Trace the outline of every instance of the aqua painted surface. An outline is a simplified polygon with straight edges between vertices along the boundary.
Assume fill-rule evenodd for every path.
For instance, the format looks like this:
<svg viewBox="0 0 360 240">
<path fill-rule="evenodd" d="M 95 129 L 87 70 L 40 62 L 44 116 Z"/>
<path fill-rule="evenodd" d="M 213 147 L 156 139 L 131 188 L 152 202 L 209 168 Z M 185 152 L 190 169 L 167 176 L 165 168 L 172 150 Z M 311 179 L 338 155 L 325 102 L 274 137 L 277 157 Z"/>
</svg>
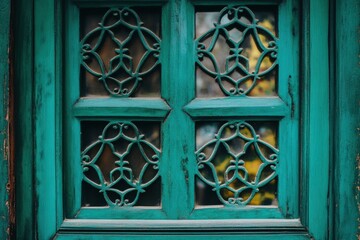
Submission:
<svg viewBox="0 0 360 240">
<path fill-rule="evenodd" d="M 328 203 L 329 181 L 329 144 L 331 140 L 329 130 L 329 85 L 329 66 L 326 60 L 330 57 L 326 38 L 328 27 L 328 1 L 304 1 L 304 18 L 301 26 L 299 22 L 300 8 L 295 1 L 260 1 L 255 4 L 279 4 L 279 21 L 285 21 L 291 15 L 293 20 L 280 25 L 280 48 L 290 47 L 291 52 L 279 52 L 279 65 L 284 66 L 279 75 L 279 98 L 249 100 L 242 97 L 244 106 L 237 105 L 237 98 L 204 100 L 195 100 L 194 63 L 187 58 L 194 54 L 193 36 L 194 4 L 224 4 L 224 1 L 136 1 L 124 1 L 123 4 L 145 5 L 158 4 L 163 6 L 162 71 L 162 100 L 131 100 L 116 104 L 122 99 L 80 100 L 78 79 L 80 61 L 73 53 L 79 51 L 78 39 L 79 13 L 78 6 L 95 6 L 100 3 L 94 0 L 77 0 L 75 4 L 69 1 L 65 5 L 64 19 L 55 14 L 63 8 L 58 1 L 17 1 L 20 11 L 15 19 L 17 23 L 15 44 L 17 48 L 15 55 L 17 106 L 17 145 L 24 146 L 17 156 L 18 197 L 27 201 L 17 201 L 17 239 L 50 239 L 61 227 L 56 239 L 94 239 L 127 237 L 131 239 L 182 239 L 191 237 L 195 239 L 214 239 L 231 234 L 218 229 L 211 233 L 201 233 L 196 236 L 174 231 L 170 235 L 158 234 L 146 235 L 149 225 L 138 225 L 144 235 L 125 232 L 100 235 L 75 231 L 94 231 L 102 229 L 101 222 L 89 223 L 80 219 L 199 219 L 192 225 L 202 228 L 202 219 L 219 218 L 218 225 L 226 226 L 226 218 L 243 219 L 250 218 L 259 219 L 262 225 L 252 231 L 282 228 L 293 233 L 287 234 L 278 232 L 257 234 L 230 233 L 240 239 L 309 239 L 311 234 L 315 239 L 332 239 L 328 234 L 330 216 Z M 231 209 L 215 208 L 194 209 L 194 193 L 196 160 L 194 156 L 195 144 L 194 133 L 195 129 L 194 120 L 207 118 L 241 119 L 246 118 L 280 120 L 280 147 L 285 160 L 279 173 L 282 180 L 279 185 L 280 196 L 279 207 Z M 161 209 L 138 209 L 81 208 L 81 191 L 82 171 L 79 160 L 80 146 L 80 119 L 114 118 L 154 119 L 163 121 L 163 162 L 160 168 L 163 192 Z M 336 102 L 340 109 L 336 117 L 338 129 L 336 134 L 338 146 L 345 143 L 347 152 L 335 156 L 336 164 L 335 192 L 339 196 L 335 210 L 335 239 L 350 239 L 356 236 L 357 209 L 354 194 L 356 152 L 359 147 L 357 129 L 359 113 L 356 91 L 359 87 L 356 81 L 359 76 L 357 61 L 348 61 L 345 55 L 355 55 L 354 46 L 349 39 L 357 35 L 352 31 L 341 28 L 343 21 L 354 19 L 350 29 L 354 29 L 359 15 L 344 15 L 356 3 L 338 3 L 337 29 L 350 38 L 337 38 L 337 49 L 344 51 L 344 55 L 338 54 Z M 299 76 L 299 44 L 300 28 L 304 32 L 303 75 Z M 285 218 L 301 219 L 300 225 L 294 226 L 292 221 L 281 220 Z M 118 4 L 110 0 L 101 2 L 102 6 L 113 6 Z M 301 118 L 302 124 L 300 146 L 298 124 Z M 260 220 L 264 218 L 278 219 L 272 223 Z M 341 84 L 341 78 L 353 86 L 349 92 L 348 84 Z M 55 29 L 67 31 L 62 37 Z M 302 168 L 302 178 L 300 183 L 298 170 Z M 65 224 L 63 218 L 76 219 Z M 302 156 L 301 167 L 299 162 L 300 151 Z M 299 209 L 299 194 L 301 198 L 301 209 Z M 111 231 L 117 231 L 115 223 Z M 309 236 L 306 232 L 305 227 L 311 232 Z"/>
<path fill-rule="evenodd" d="M 102 235 L 98 235 L 82 234 L 74 235 L 60 234 L 55 237 L 55 239 L 64 240 L 69 240 L 80 239 L 78 240 L 87 239 L 91 240 L 100 239 L 104 239 L 104 238 L 112 240 L 115 239 L 128 239 L 132 240 L 143 239 L 156 239 L 163 240 L 161 239 L 179 240 L 183 240 L 192 239 L 197 240 L 197 239 L 201 240 L 206 239 L 214 240 L 221 239 L 225 237 L 229 237 L 234 238 L 241 240 L 255 240 L 272 239 L 274 235 L 268 234 L 253 234 L 245 236 L 240 234 L 228 233 L 218 233 L 213 235 L 203 234 L 182 234 L 180 233 L 172 235 L 157 234 L 151 235 L 135 235 L 131 234 L 117 235 L 112 234 Z M 305 234 L 294 235 L 288 234 L 279 234 L 273 239 L 284 240 L 305 240 L 309 239 L 309 236 Z"/>
<path fill-rule="evenodd" d="M 9 222 L 9 189 L 8 185 L 9 179 L 8 180 L 9 172 L 8 173 L 9 165 L 9 146 L 8 123 L 9 115 L 8 117 L 9 105 L 9 76 L 10 72 L 9 59 L 10 37 L 10 1 L 0 1 L 0 22 L 2 23 L 0 29 L 0 77 L 1 81 L 0 94 L 2 97 L 2 101 L 0 101 L 0 238 L 5 239 L 9 238 L 9 233 L 10 229 Z"/>
<path fill-rule="evenodd" d="M 322 1 L 309 1 L 309 11 L 310 15 L 307 21 L 309 27 L 307 47 L 308 55 L 305 61 L 308 61 L 305 66 L 307 72 L 305 86 L 308 90 L 305 94 L 304 101 L 305 108 L 304 117 L 305 121 L 304 130 L 303 146 L 305 150 L 304 158 L 307 183 L 305 183 L 307 192 L 303 201 L 307 207 L 307 216 L 304 220 L 308 227 L 311 235 L 316 239 L 328 239 L 328 221 L 329 215 L 328 211 L 329 177 L 329 121 L 325 121 L 329 118 L 329 69 L 328 62 L 323 60 L 329 58 L 328 45 L 328 39 L 323 37 L 328 35 L 328 18 L 329 4 L 327 0 Z M 322 26 L 320 30 L 318 26 Z"/>
<path fill-rule="evenodd" d="M 334 160 L 334 207 L 334 215 L 335 219 L 333 229 L 334 235 L 334 239 L 359 239 L 360 233 L 359 226 L 360 212 L 359 208 L 360 200 L 360 193 L 359 189 L 360 183 L 360 96 L 360 71 L 359 60 L 360 46 L 359 42 L 360 38 L 360 2 L 355 0 L 349 1 L 336 1 L 336 25 L 333 26 L 336 35 L 335 48 L 335 65 L 336 69 L 334 90 L 335 96 L 335 101 L 334 114 L 336 122 L 335 126 L 336 128 L 333 134 L 335 151 Z"/>
<path fill-rule="evenodd" d="M 16 168 L 16 230 L 15 234 L 17 239 L 24 239 L 28 238 L 35 239 L 34 217 L 33 180 L 33 168 L 34 164 L 33 151 L 33 138 L 34 134 L 33 127 L 33 117 L 32 113 L 33 109 L 33 91 L 34 87 L 33 82 L 33 59 L 34 53 L 33 44 L 34 40 L 32 34 L 34 30 L 33 19 L 33 1 L 26 1 L 20 0 L 16 1 L 17 9 L 16 14 L 14 14 L 14 42 L 14 95 L 16 100 L 14 112 L 15 136 L 15 146 L 21 146 L 21 149 L 15 153 Z"/>
</svg>

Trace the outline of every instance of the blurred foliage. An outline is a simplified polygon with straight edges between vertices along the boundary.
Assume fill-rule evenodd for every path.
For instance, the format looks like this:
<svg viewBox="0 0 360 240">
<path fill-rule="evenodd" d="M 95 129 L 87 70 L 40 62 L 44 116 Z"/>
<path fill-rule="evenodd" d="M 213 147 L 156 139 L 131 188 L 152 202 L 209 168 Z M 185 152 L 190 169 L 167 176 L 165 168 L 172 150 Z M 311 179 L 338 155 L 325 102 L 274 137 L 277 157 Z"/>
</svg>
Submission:
<svg viewBox="0 0 360 240">
<path fill-rule="evenodd" d="M 259 191 L 248 204 L 250 205 L 277 205 L 276 190 L 277 192 L 277 178 L 271 181 L 271 182 L 259 189 Z M 242 156 L 241 159 L 245 162 L 244 165 L 249 175 L 249 181 L 254 180 L 262 162 L 253 146 L 250 146 Z M 221 183 L 225 183 L 225 172 L 233 158 L 230 156 L 224 148 L 219 148 L 212 162 L 215 167 L 218 179 Z M 258 125 L 255 133 L 259 135 L 260 139 L 275 147 L 277 146 L 277 127 L 271 123 L 263 122 L 260 124 L 254 124 L 254 126 Z M 197 139 L 202 138 L 202 140 L 197 142 L 198 145 L 203 145 L 203 143 L 209 141 L 209 136 L 213 137 L 221 123 L 217 122 L 216 124 L 212 123 L 202 124 L 197 130 Z M 234 140 L 229 143 L 233 153 L 238 154 L 244 151 L 243 149 L 245 142 L 239 139 Z M 206 205 L 216 202 L 213 198 L 217 198 L 217 196 L 209 194 L 209 189 L 206 194 L 198 194 L 203 199 L 196 201 Z M 232 182 L 229 186 L 235 189 L 239 189 L 245 185 L 241 182 L 237 180 Z M 226 190 L 221 192 L 222 197 L 226 199 L 234 197 L 233 192 Z M 230 128 L 226 128 L 222 137 L 228 138 L 234 133 Z M 252 136 L 250 131 L 247 127 L 241 130 L 241 132 L 244 136 L 251 138 Z M 240 195 L 244 199 L 249 199 L 251 191 L 245 191 Z M 271 174 L 274 171 L 270 170 L 264 170 L 261 180 L 263 179 Z M 264 155 L 267 156 L 270 154 L 265 147 L 259 146 Z M 212 148 L 208 148 L 204 152 L 208 157 L 214 149 Z M 211 173 L 206 171 L 201 173 L 209 179 L 211 179 Z M 197 191 L 206 191 L 205 185 L 199 185 L 202 187 L 197 189 Z M 242 172 L 239 173 L 243 176 Z"/>
<path fill-rule="evenodd" d="M 197 92 L 197 97 L 219 97 L 224 95 L 220 88 L 213 78 L 208 75 L 199 68 L 197 68 L 196 76 Z M 254 88 L 248 94 L 248 96 L 258 97 L 271 96 L 277 95 L 276 83 L 277 73 L 277 67 L 270 72 L 270 73 L 258 80 Z M 196 15 L 196 37 L 200 36 L 213 27 L 219 16 L 219 12 L 198 12 Z M 258 48 L 251 33 L 245 37 L 242 46 L 244 49 L 242 55 L 249 59 L 249 69 L 253 72 L 261 53 Z M 223 36 L 220 35 L 212 52 L 216 59 L 222 71 L 224 71 L 226 60 L 230 53 L 230 47 Z M 253 11 L 259 20 L 258 25 L 265 27 L 276 36 L 276 26 L 273 12 Z M 267 56 L 260 65 L 260 72 L 261 72 L 269 68 L 274 62 Z M 242 36 L 242 32 L 235 28 L 228 32 L 231 39 L 240 39 Z M 209 69 L 214 69 L 213 64 L 206 58 L 204 58 L 204 66 Z M 252 80 L 249 79 L 242 84 L 243 89 L 248 89 L 252 84 Z M 259 33 L 260 40 L 266 45 L 270 41 L 263 34 Z M 236 71 L 230 75 L 235 79 L 243 77 L 239 71 Z M 207 46 L 210 43 L 211 37 L 210 37 L 204 42 Z"/>
</svg>

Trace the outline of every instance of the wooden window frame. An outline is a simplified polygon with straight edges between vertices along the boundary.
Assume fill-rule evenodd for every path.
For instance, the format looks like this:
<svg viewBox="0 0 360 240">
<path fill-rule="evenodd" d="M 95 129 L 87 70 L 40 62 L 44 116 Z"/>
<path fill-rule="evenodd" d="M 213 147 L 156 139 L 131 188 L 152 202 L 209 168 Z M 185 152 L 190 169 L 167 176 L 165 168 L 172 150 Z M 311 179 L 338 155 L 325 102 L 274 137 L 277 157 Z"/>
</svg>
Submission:
<svg viewBox="0 0 360 240">
<path fill-rule="evenodd" d="M 278 59 L 281 70 L 279 74 L 279 96 L 275 97 L 251 98 L 195 99 L 194 79 L 187 73 L 195 73 L 194 63 L 189 60 L 193 54 L 193 26 L 195 11 L 195 6 L 204 5 L 205 1 L 198 0 L 177 5 L 172 1 L 155 2 L 151 1 L 138 1 L 130 3 L 121 1 L 112 3 L 100 1 L 75 1 L 65 4 L 64 52 L 63 99 L 63 114 L 58 113 L 63 119 L 63 138 L 64 190 L 66 194 L 64 202 L 65 221 L 63 227 L 70 229 L 89 224 L 86 218 L 98 220 L 92 224 L 100 229 L 113 228 L 116 224 L 125 228 L 124 220 L 116 223 L 114 219 L 193 219 L 219 219 L 227 217 L 233 224 L 233 229 L 242 229 L 244 225 L 248 228 L 252 224 L 247 224 L 245 219 L 252 219 L 254 226 L 273 229 L 289 227 L 289 229 L 303 229 L 298 214 L 299 185 L 298 123 L 299 115 L 297 94 L 299 81 L 298 20 L 287 21 L 287 16 L 292 14 L 295 19 L 299 19 L 297 7 L 295 0 L 279 5 L 279 22 L 286 23 L 278 26 L 280 38 Z M 146 4 L 162 7 L 162 71 L 161 90 L 163 99 L 111 98 L 79 98 L 80 86 L 76 84 L 79 80 L 79 57 L 73 54 L 80 51 L 78 42 L 73 39 L 79 39 L 80 14 L 81 8 L 100 7 L 142 6 Z M 281 151 L 281 167 L 279 171 L 279 178 L 287 181 L 280 181 L 279 189 L 282 193 L 279 200 L 280 206 L 260 206 L 249 208 L 194 208 L 194 195 L 195 155 L 190 153 L 195 147 L 195 140 L 187 138 L 194 135 L 195 121 L 217 118 L 220 116 L 228 120 L 245 119 L 273 120 L 279 122 L 279 147 Z M 81 167 L 78 163 L 78 152 L 80 152 L 80 120 L 117 119 L 122 118 L 129 119 L 133 118 L 143 120 L 162 121 L 163 137 L 163 159 L 161 163 L 161 172 L 164 197 L 160 208 L 81 208 Z M 206 223 L 209 229 L 218 227 L 220 221 Z M 174 182 L 179 189 L 170 194 L 166 194 Z M 218 1 L 210 4 L 229 4 L 235 1 Z M 268 4 L 278 6 L 278 1 L 268 1 Z M 177 11 L 180 19 L 173 21 L 168 20 L 174 18 Z M 171 179 L 165 177 L 167 172 L 173 172 Z M 235 224 L 234 219 L 243 219 Z M 189 223 L 187 228 L 192 228 L 193 224 Z M 179 47 L 171 48 L 170 43 Z M 281 51 L 281 49 L 292 49 L 288 51 Z M 172 159 L 179 159 L 179 161 L 169 161 Z M 109 219 L 113 219 L 110 227 Z M 171 113 L 168 104 L 172 106 Z M 190 193 L 186 197 L 183 193 Z M 174 128 L 177 123 L 180 127 Z M 173 137 L 165 133 L 171 133 Z M 162 227 L 166 228 L 165 222 Z M 290 34 L 292 28 L 294 32 Z"/>
<path fill-rule="evenodd" d="M 17 103 L 15 114 L 17 128 L 15 145 L 19 151 L 16 157 L 17 168 L 16 177 L 17 181 L 16 196 L 17 238 L 32 236 L 32 238 L 47 239 L 55 236 L 60 239 L 71 238 L 70 234 L 61 230 L 63 219 L 61 195 L 63 186 L 59 172 L 62 165 L 61 133 L 62 123 L 59 117 L 61 110 L 62 73 L 61 66 L 62 53 L 58 50 L 62 39 L 61 30 L 61 1 L 52 1 L 41 0 L 29 1 L 17 0 L 20 11 L 14 21 L 17 23 L 15 44 L 18 48 L 15 53 L 15 91 Z M 330 108 L 330 100 L 340 104 L 345 104 L 350 108 L 344 110 L 345 113 L 357 112 L 346 98 L 346 91 L 339 81 L 344 78 L 339 70 L 332 81 L 339 89 L 330 90 L 330 64 L 322 59 L 329 59 L 332 53 L 329 49 L 328 39 L 322 36 L 329 36 L 329 2 L 307 0 L 302 3 L 303 18 L 302 23 L 302 90 L 302 131 L 301 146 L 302 178 L 301 221 L 309 231 L 297 230 L 290 234 L 278 230 L 272 233 L 279 233 L 283 239 L 307 239 L 310 235 L 317 239 L 329 239 L 332 233 L 329 229 L 332 220 L 332 200 L 329 196 L 331 180 L 329 176 L 332 153 L 337 161 L 341 155 L 330 152 L 330 147 L 340 142 L 331 140 L 329 126 L 333 124 L 330 120 L 330 114 L 334 115 L 340 128 L 337 133 L 343 139 L 357 136 L 345 130 L 346 123 L 356 124 L 356 117 L 347 120 Z M 242 236 L 240 231 L 225 228 L 211 233 L 201 233 L 205 237 L 215 237 L 219 234 L 237 236 Z M 167 229 L 173 237 L 189 235 L 186 228 Z M 344 183 L 354 181 L 352 177 L 344 178 L 338 183 L 339 189 L 334 192 L 351 192 L 349 188 L 340 186 Z M 341 167 L 343 177 L 346 173 L 353 174 L 343 166 L 347 161 L 354 160 L 349 154 L 346 162 L 333 164 Z M 258 229 L 258 233 L 252 235 L 254 239 L 270 236 L 266 230 Z M 343 58 L 336 55 L 341 68 L 348 69 Z M 119 234 L 126 236 L 134 231 L 129 229 L 123 233 L 112 232 L 109 237 Z M 145 225 L 142 233 L 132 233 L 134 237 L 149 234 Z M 341 209 L 335 211 L 341 219 L 347 218 Z M 339 2 L 336 4 L 345 12 L 349 6 Z M 342 100 L 336 101 L 331 94 L 334 90 Z M 347 197 L 340 197 L 339 201 L 344 203 L 350 201 Z M 339 39 L 336 43 L 337 47 L 348 40 Z M 356 79 L 348 80 L 355 86 L 360 86 Z M 90 236 L 84 233 L 76 235 L 85 239 Z M 355 152 L 357 141 L 349 146 Z M 343 233 L 352 231 L 344 227 Z M 91 226 L 81 230 L 93 230 Z M 154 231 L 163 231 L 162 227 Z M 319 131 L 323 134 L 312 134 Z M 154 237 L 160 233 L 153 233 Z M 90 3 L 94 1 L 82 1 Z M 320 30 L 317 26 L 323 26 Z"/>
</svg>

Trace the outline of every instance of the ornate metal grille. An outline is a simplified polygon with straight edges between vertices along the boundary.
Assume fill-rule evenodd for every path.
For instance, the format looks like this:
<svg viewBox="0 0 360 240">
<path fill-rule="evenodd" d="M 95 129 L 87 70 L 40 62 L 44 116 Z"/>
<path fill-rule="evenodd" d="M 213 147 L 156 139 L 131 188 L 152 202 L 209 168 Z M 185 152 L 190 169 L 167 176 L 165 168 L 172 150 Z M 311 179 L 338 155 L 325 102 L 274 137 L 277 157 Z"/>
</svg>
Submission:
<svg viewBox="0 0 360 240">
<path fill-rule="evenodd" d="M 223 93 L 227 96 L 241 96 L 248 95 L 254 88 L 259 80 L 272 73 L 277 64 L 278 40 L 270 30 L 263 26 L 259 25 L 254 13 L 249 8 L 241 6 L 231 6 L 221 9 L 217 22 L 214 22 L 214 27 L 199 37 L 195 41 L 197 52 L 196 62 L 200 69 L 217 82 Z M 260 52 L 255 64 L 250 64 L 250 60 L 247 52 L 247 45 L 250 38 L 256 43 L 252 51 L 256 50 Z M 229 47 L 229 54 L 225 60 L 225 67 L 220 66 L 223 64 L 215 54 L 214 49 L 219 43 L 224 52 Z"/>
<path fill-rule="evenodd" d="M 108 93 L 112 96 L 128 97 L 132 95 L 146 76 L 153 72 L 160 63 L 160 50 L 161 40 L 156 34 L 149 29 L 143 26 L 143 23 L 138 15 L 134 10 L 125 7 L 121 9 L 113 8 L 107 11 L 96 28 L 87 33 L 81 41 L 81 53 L 82 65 L 86 71 L 97 78 L 103 85 Z M 139 54 L 142 50 L 139 62 L 135 61 L 134 56 Z M 135 42 L 138 44 L 135 48 L 130 46 Z M 107 44 L 107 49 L 103 50 L 104 44 Z"/>
<path fill-rule="evenodd" d="M 277 172 L 279 150 L 267 142 L 260 139 L 252 125 L 244 121 L 231 121 L 222 125 L 216 134 L 213 136 L 214 138 L 199 148 L 196 152 L 198 170 L 197 175 L 203 182 L 212 187 L 212 190 L 216 192 L 218 199 L 225 205 L 245 205 L 249 203 L 260 189 L 275 179 Z M 246 166 L 248 159 L 249 151 L 256 155 L 256 158 L 260 163 L 254 177 L 250 176 L 249 170 Z M 221 166 L 222 172 L 220 173 L 218 165 L 225 165 Z M 239 148 L 234 147 L 234 143 L 240 145 Z M 219 154 L 222 150 L 223 154 Z"/>
<path fill-rule="evenodd" d="M 109 206 L 134 206 L 137 202 L 141 193 L 145 192 L 145 189 L 155 182 L 159 176 L 158 169 L 161 151 L 152 144 L 146 140 L 144 135 L 142 134 L 134 123 L 127 121 L 114 121 L 108 123 L 104 128 L 101 136 L 85 148 L 81 154 L 83 173 L 83 180 L 98 191 L 103 197 Z M 100 161 L 105 161 L 104 165 Z"/>
</svg>

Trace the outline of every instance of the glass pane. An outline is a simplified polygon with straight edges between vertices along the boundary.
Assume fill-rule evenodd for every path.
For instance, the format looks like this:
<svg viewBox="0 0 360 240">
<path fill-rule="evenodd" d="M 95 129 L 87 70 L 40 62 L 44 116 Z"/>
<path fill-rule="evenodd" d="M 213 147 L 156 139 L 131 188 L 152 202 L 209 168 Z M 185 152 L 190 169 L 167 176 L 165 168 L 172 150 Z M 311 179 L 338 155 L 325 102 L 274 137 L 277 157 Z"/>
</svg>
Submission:
<svg viewBox="0 0 360 240">
<path fill-rule="evenodd" d="M 263 121 L 251 122 L 240 121 L 220 122 L 198 122 L 196 125 L 196 143 L 197 149 L 196 153 L 197 161 L 196 194 L 196 205 L 277 205 L 277 173 L 276 168 L 278 164 L 277 134 L 278 130 L 278 126 L 277 122 L 265 122 Z"/>
<path fill-rule="evenodd" d="M 160 179 L 158 170 L 160 155 L 160 123 L 156 122 L 140 122 L 118 121 L 107 122 L 93 121 L 85 121 L 81 123 L 81 139 L 82 151 L 81 156 L 82 160 L 83 176 L 82 199 L 83 206 L 160 206 Z"/>
<path fill-rule="evenodd" d="M 197 48 L 196 75 L 197 97 L 244 96 L 273 96 L 277 94 L 277 78 L 278 74 L 277 59 L 277 44 L 276 9 L 270 6 L 262 7 L 251 7 L 251 8 L 235 6 L 236 7 L 214 8 L 198 8 L 196 12 L 196 38 L 195 43 Z"/>
<path fill-rule="evenodd" d="M 159 58 L 160 53 L 161 21 L 161 9 L 158 7 L 149 7 L 145 8 L 82 9 L 80 19 L 81 25 L 81 57 L 82 61 L 81 74 L 81 96 L 114 96 L 127 97 L 131 96 L 138 97 L 156 97 L 160 96 L 160 76 L 161 72 Z"/>
</svg>

